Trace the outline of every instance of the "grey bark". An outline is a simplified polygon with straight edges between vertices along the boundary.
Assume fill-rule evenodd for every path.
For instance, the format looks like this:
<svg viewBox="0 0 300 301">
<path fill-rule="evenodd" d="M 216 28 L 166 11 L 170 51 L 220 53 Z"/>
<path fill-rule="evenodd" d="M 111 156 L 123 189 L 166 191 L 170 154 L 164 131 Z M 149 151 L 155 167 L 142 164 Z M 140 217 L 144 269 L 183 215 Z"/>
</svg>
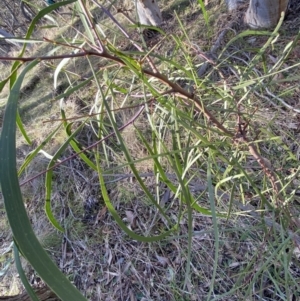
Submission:
<svg viewBox="0 0 300 301">
<path fill-rule="evenodd" d="M 253 28 L 270 28 L 275 26 L 279 20 L 282 12 L 286 12 L 289 0 L 250 0 L 249 6 L 244 19 L 246 24 Z M 157 26 L 161 25 L 162 21 L 162 16 L 156 0 L 136 0 L 136 4 L 139 18 L 141 24 L 148 25 Z M 225 0 L 227 7 L 229 11 L 236 9 L 240 4 L 249 2 L 249 0 Z"/>
<path fill-rule="evenodd" d="M 250 27 L 255 28 L 270 28 L 275 26 L 279 20 L 282 12 L 286 12 L 289 0 L 250 0 L 249 6 L 245 16 L 245 21 Z"/>
<path fill-rule="evenodd" d="M 136 5 L 138 13 L 140 23 L 144 25 L 157 26 L 161 25 L 162 21 L 162 16 L 156 0 L 136 0 Z"/>
<path fill-rule="evenodd" d="M 231 11 L 237 9 L 239 5 L 250 1 L 248 0 L 225 0 L 227 7 L 228 10 Z"/>
</svg>

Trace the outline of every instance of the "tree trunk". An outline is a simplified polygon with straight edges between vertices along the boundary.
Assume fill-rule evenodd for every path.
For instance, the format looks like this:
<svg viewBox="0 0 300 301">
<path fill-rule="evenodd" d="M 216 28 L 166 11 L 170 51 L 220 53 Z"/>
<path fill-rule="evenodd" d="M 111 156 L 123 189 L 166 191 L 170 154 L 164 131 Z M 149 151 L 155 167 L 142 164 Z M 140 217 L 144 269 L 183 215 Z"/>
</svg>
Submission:
<svg viewBox="0 0 300 301">
<path fill-rule="evenodd" d="M 161 25 L 162 21 L 162 16 L 159 8 L 157 4 L 156 0 L 137 0 L 137 9 L 140 22 L 140 23 L 144 25 L 157 26 Z"/>
<path fill-rule="evenodd" d="M 251 0 L 247 11 L 245 17 L 245 21 L 250 27 L 255 28 L 270 28 L 275 26 L 279 20 L 282 12 L 286 12 L 287 7 L 289 0 Z M 157 4 L 156 0 L 137 0 L 137 9 L 140 23 L 144 25 L 157 26 L 161 25 L 162 21 L 162 16 L 159 8 Z M 237 8 L 240 3 L 244 3 L 250 0 L 226 0 L 225 1 L 229 11 Z"/>
<path fill-rule="evenodd" d="M 35 290 L 35 292 L 37 296 L 40 301 L 61 301 L 56 296 L 49 288 L 45 287 L 43 288 L 42 288 Z M 24 292 L 24 293 L 19 295 L 13 296 L 0 297 L 0 301 L 31 301 L 31 299 L 27 293 L 28 292 Z"/>
<path fill-rule="evenodd" d="M 227 7 L 228 10 L 231 11 L 237 9 L 239 5 L 244 3 L 246 2 L 250 2 L 247 0 L 225 0 Z"/>
<path fill-rule="evenodd" d="M 255 28 L 270 28 L 275 26 L 279 20 L 282 12 L 286 12 L 287 6 L 289 0 L 250 0 L 249 6 L 245 16 L 245 21 L 250 27 Z"/>
</svg>

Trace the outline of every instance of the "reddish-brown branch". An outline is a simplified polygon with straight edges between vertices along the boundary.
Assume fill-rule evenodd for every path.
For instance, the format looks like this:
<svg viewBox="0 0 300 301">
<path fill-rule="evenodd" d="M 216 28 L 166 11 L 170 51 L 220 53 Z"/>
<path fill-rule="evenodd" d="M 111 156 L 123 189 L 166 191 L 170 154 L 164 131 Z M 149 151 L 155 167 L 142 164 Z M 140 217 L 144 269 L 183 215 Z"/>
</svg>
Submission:
<svg viewBox="0 0 300 301">
<path fill-rule="evenodd" d="M 158 72 L 149 70 L 142 67 L 139 71 L 143 74 L 156 78 L 171 88 L 177 96 L 188 100 L 195 104 L 195 107 L 207 117 L 210 122 L 211 122 L 225 134 L 228 136 L 233 137 L 233 134 L 224 127 L 207 109 L 203 104 L 200 99 L 200 98 L 184 89 L 179 85 L 171 81 L 164 75 Z M 126 66 L 125 62 L 124 62 L 118 57 L 109 53 L 104 49 L 102 53 L 92 51 L 84 50 L 84 52 L 79 53 L 75 54 L 54 56 L 46 57 L 36 57 L 18 58 L 0 57 L 0 60 L 4 59 L 9 60 L 17 60 L 21 61 L 26 62 L 32 61 L 36 59 L 41 60 L 59 59 L 77 57 L 92 56 L 96 56 L 108 59 L 114 61 L 118 63 L 122 66 Z"/>
<path fill-rule="evenodd" d="M 280 182 L 277 178 L 276 174 L 273 170 L 271 162 L 262 156 L 260 154 L 257 147 L 256 146 L 253 141 L 249 141 L 247 137 L 247 128 L 249 124 L 249 122 L 245 123 L 246 122 L 242 122 L 240 114 L 238 113 L 237 120 L 238 118 L 238 126 L 236 134 L 234 138 L 234 142 L 238 144 L 240 143 L 244 143 L 247 145 L 249 152 L 254 158 L 260 166 L 262 169 L 264 173 L 271 183 L 274 191 L 276 195 L 276 199 L 280 199 L 280 195 L 282 187 L 281 186 Z M 240 109 L 238 105 L 238 111 Z"/>
<path fill-rule="evenodd" d="M 192 93 L 189 92 L 184 89 L 178 84 L 169 80 L 168 77 L 158 72 L 149 70 L 145 68 L 140 68 L 139 72 L 148 76 L 153 77 L 170 87 L 172 92 L 177 96 L 183 99 L 190 101 L 192 106 L 193 104 L 198 111 L 203 113 L 207 119 L 226 135 L 233 138 L 234 134 L 225 128 L 201 102 L 201 98 Z M 0 57 L 0 60 L 18 60 L 24 62 L 32 61 L 36 59 L 41 60 L 59 59 L 77 57 L 92 56 L 96 56 L 114 61 L 125 68 L 126 64 L 121 58 L 111 54 L 105 49 L 101 53 L 93 51 L 85 50 L 82 52 L 75 54 L 46 57 L 30 57 L 24 58 L 4 57 Z M 242 141 L 247 143 L 250 154 L 256 159 L 266 175 L 270 180 L 276 193 L 280 192 L 280 185 L 276 179 L 276 176 L 272 170 L 267 164 L 267 160 L 260 156 L 257 149 L 253 143 L 248 141 L 244 135 Z M 113 133 L 80 152 L 83 152 L 92 148 L 99 143 L 115 134 Z M 76 154 L 51 167 L 54 168 L 66 161 L 78 155 Z M 129 121 L 126 125 L 119 129 L 120 131 L 134 121 Z M 31 179 L 21 184 L 23 185 L 33 179 Z M 36 176 L 37 177 L 46 172 L 46 171 Z"/>
</svg>

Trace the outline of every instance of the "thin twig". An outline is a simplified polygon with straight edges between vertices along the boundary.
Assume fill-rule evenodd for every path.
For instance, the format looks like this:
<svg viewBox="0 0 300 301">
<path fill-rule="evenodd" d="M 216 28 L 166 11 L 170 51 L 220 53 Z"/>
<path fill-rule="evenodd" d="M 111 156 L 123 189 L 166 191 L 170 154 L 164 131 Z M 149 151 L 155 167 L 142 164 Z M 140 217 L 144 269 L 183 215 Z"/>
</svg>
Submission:
<svg viewBox="0 0 300 301">
<path fill-rule="evenodd" d="M 96 29 L 95 28 L 94 22 L 92 20 L 89 14 L 89 13 L 86 8 L 85 3 L 83 3 L 83 0 L 79 0 L 78 2 L 81 7 L 82 11 L 83 11 L 86 18 L 91 29 L 94 33 L 95 36 L 97 40 L 98 46 L 99 47 L 98 50 L 101 54 L 102 53 L 104 52 L 104 47 L 99 35 Z"/>
<path fill-rule="evenodd" d="M 131 39 L 129 35 L 119 22 L 118 22 L 110 12 L 109 10 L 108 10 L 96 1 L 94 0 L 91 1 L 95 4 L 105 12 L 108 16 L 117 26 L 124 35 L 138 51 L 142 52 L 144 51 L 143 48 L 138 45 L 135 41 Z M 158 71 L 155 65 L 152 60 L 149 56 L 146 56 L 146 58 L 149 64 L 154 72 L 158 72 Z"/>
<path fill-rule="evenodd" d="M 88 114 L 90 115 L 76 116 L 63 119 L 62 118 L 58 119 L 54 119 L 48 120 L 43 121 L 43 123 L 46 123 L 58 121 L 63 121 L 78 120 L 78 119 L 90 117 L 99 115 L 108 113 L 106 112 L 108 111 L 101 111 L 103 112 L 94 113 Z M 130 106 L 123 107 L 115 109 L 111 109 L 111 112 L 117 112 L 129 109 L 140 107 L 147 103 L 148 104 L 149 104 L 155 100 L 156 100 L 156 97 L 152 97 L 152 98 L 141 104 L 134 105 Z M 165 95 L 170 94 L 174 91 L 173 90 L 169 90 L 164 92 L 163 93 L 162 91 L 161 96 Z M 153 95 L 151 94 L 150 94 L 151 96 Z"/>
<path fill-rule="evenodd" d="M 259 220 L 261 220 L 261 215 L 257 213 L 254 207 L 249 204 L 245 205 L 243 205 L 239 202 L 235 202 L 236 205 L 244 212 L 246 212 L 256 219 Z M 264 222 L 268 227 L 273 228 L 278 232 L 281 233 L 285 231 L 281 225 L 276 222 L 272 219 L 264 216 L 263 218 Z M 296 245 L 300 245 L 300 236 L 292 231 L 288 229 L 286 230 L 291 238 L 295 243 Z"/>
<path fill-rule="evenodd" d="M 63 160 L 62 160 L 58 163 L 54 165 L 50 168 L 42 172 L 27 180 L 20 184 L 20 186 L 22 186 L 28 183 L 42 175 L 53 169 L 70 160 L 76 157 L 82 153 L 88 150 L 92 149 L 100 143 L 115 135 L 115 132 L 113 132 L 108 135 L 94 143 L 88 147 Z M 118 128 L 118 131 L 122 131 L 123 130 L 135 121 L 140 115 L 143 111 L 145 107 L 145 105 L 143 105 L 131 119 L 125 124 L 122 127 Z"/>
</svg>

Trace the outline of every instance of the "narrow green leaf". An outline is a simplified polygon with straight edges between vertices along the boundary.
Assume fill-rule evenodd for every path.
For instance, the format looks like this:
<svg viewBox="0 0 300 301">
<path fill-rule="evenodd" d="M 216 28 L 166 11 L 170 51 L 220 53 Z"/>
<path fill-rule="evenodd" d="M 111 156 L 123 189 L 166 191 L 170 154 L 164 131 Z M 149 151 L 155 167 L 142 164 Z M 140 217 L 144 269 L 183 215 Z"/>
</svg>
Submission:
<svg viewBox="0 0 300 301">
<path fill-rule="evenodd" d="M 93 45 L 95 45 L 95 40 L 93 34 L 86 18 L 84 8 L 81 6 L 85 4 L 85 1 L 83 1 L 80 3 L 76 0 L 77 1 L 76 6 L 77 10 L 78 10 L 81 21 L 86 33 L 92 44 Z"/>
<path fill-rule="evenodd" d="M 27 66 L 23 70 L 14 84 L 11 91 L 6 108 L 4 118 L 0 141 L 0 170 L 5 172 L 0 172 L 0 180 L 7 216 L 14 238 L 20 251 L 44 281 L 55 293 L 62 301 L 68 301 L 72 300 L 81 301 L 87 301 L 57 267 L 52 261 L 42 247 L 39 242 L 33 231 L 31 224 L 27 215 L 18 181 L 16 162 L 16 124 L 17 106 L 20 95 L 20 89 L 23 80 L 28 71 L 38 64 L 38 61 L 33 61 Z"/>
<path fill-rule="evenodd" d="M 56 68 L 54 74 L 54 88 L 56 89 L 58 85 L 58 76 L 60 73 L 62 69 L 71 59 L 72 58 L 65 58 L 61 60 L 61 61 Z M 84 46 L 85 42 L 79 46 L 80 49 L 76 49 L 72 52 L 75 54 L 79 52 L 81 48 L 82 47 Z M 76 39 L 77 35 L 76 36 L 72 42 L 74 43 Z"/>
<path fill-rule="evenodd" d="M 219 235 L 215 205 L 215 200 L 213 188 L 211 171 L 211 167 L 210 158 L 207 165 L 207 179 L 208 193 L 210 204 L 214 229 L 215 243 L 215 250 L 214 263 L 213 270 L 210 282 L 210 289 L 208 295 L 207 300 L 210 300 L 211 295 L 213 292 L 216 276 L 218 264 L 219 252 Z"/>
<path fill-rule="evenodd" d="M 70 145 L 76 153 L 79 153 L 79 157 L 91 168 L 96 171 L 97 171 L 97 167 L 83 152 L 82 154 L 82 150 L 79 146 L 77 142 L 74 138 L 74 136 L 72 136 L 72 138 L 69 143 L 70 143 Z M 65 121 L 63 122 L 65 129 L 66 133 L 68 136 L 69 137 L 72 135 L 70 131 L 70 129 L 67 122 Z M 66 119 L 65 113 L 63 109 L 61 109 L 61 111 L 62 119 Z"/>
<path fill-rule="evenodd" d="M 52 168 L 57 162 L 57 160 L 62 153 L 67 147 L 77 133 L 81 130 L 84 125 L 84 123 L 82 123 L 74 132 L 74 133 L 70 135 L 66 141 L 62 144 L 50 161 L 47 168 L 48 170 L 46 174 L 45 181 L 46 194 L 45 199 L 46 197 L 45 206 L 45 211 L 48 218 L 52 225 L 58 230 L 62 232 L 64 232 L 64 230 L 54 216 L 51 207 L 51 200 L 52 182 L 53 168 Z"/>
<path fill-rule="evenodd" d="M 25 169 L 35 157 L 38 153 L 49 141 L 58 130 L 61 126 L 61 124 L 52 132 L 51 132 L 41 144 L 27 156 L 24 162 L 20 168 L 18 172 L 18 176 L 20 177 L 20 176 L 23 172 Z"/>
<path fill-rule="evenodd" d="M 19 251 L 15 243 L 13 248 L 14 252 L 14 257 L 16 266 L 21 280 L 28 294 L 32 300 L 33 301 L 39 301 L 39 300 L 34 291 L 30 285 L 23 270 L 20 259 L 19 255 Z"/>
<path fill-rule="evenodd" d="M 208 13 L 205 7 L 203 0 L 198 0 L 198 2 L 201 8 L 202 12 L 206 25 L 208 28 L 208 29 L 210 28 L 209 23 Z"/>
<path fill-rule="evenodd" d="M 8 77 L 2 81 L 0 83 L 0 94 L 7 83 L 10 79 L 10 76 Z"/>
<path fill-rule="evenodd" d="M 180 151 L 181 150 L 177 150 L 172 152 L 156 155 L 155 154 L 152 148 L 146 140 L 142 133 L 136 129 L 145 146 L 150 154 L 150 156 L 146 158 L 148 159 L 152 159 L 153 160 L 158 171 L 160 176 L 161 182 L 162 180 L 175 195 L 177 192 L 177 188 L 168 178 L 165 172 L 158 159 L 161 156 L 173 155 L 173 156 L 179 153 Z M 192 202 L 192 208 L 201 213 L 205 215 L 211 215 L 211 211 L 198 205 L 196 202 Z M 193 146 L 191 149 L 195 148 Z"/>
<path fill-rule="evenodd" d="M 38 13 L 31 22 L 26 34 L 25 39 L 30 39 L 31 36 L 34 30 L 35 26 L 39 21 L 42 18 L 53 10 L 65 5 L 76 2 L 78 0 L 69 0 L 67 1 L 63 1 L 47 7 L 39 11 Z M 23 64 L 17 60 L 13 65 L 11 70 L 11 76 L 9 77 L 10 81 L 10 86 L 11 88 L 14 84 L 17 78 L 17 71 L 20 67 Z M 22 57 L 25 52 L 26 48 L 26 44 L 25 43 L 20 54 L 19 53 L 19 57 Z M 0 89 L 2 89 L 1 85 Z"/>
<path fill-rule="evenodd" d="M 100 165 L 100 157 L 99 156 L 100 152 L 98 151 L 95 156 L 96 156 L 97 166 L 100 185 L 102 196 L 107 207 L 107 208 L 121 229 L 133 239 L 138 241 L 145 242 L 150 242 L 159 241 L 163 239 L 169 235 L 174 232 L 174 229 L 169 230 L 159 235 L 155 236 L 148 236 L 148 237 L 140 235 L 137 234 L 128 228 L 116 211 L 111 202 L 108 195 L 103 175 L 103 171 Z"/>
<path fill-rule="evenodd" d="M 18 111 L 17 110 L 16 122 L 20 131 L 25 139 L 30 146 L 32 143 L 24 127 L 20 116 Z"/>
</svg>

